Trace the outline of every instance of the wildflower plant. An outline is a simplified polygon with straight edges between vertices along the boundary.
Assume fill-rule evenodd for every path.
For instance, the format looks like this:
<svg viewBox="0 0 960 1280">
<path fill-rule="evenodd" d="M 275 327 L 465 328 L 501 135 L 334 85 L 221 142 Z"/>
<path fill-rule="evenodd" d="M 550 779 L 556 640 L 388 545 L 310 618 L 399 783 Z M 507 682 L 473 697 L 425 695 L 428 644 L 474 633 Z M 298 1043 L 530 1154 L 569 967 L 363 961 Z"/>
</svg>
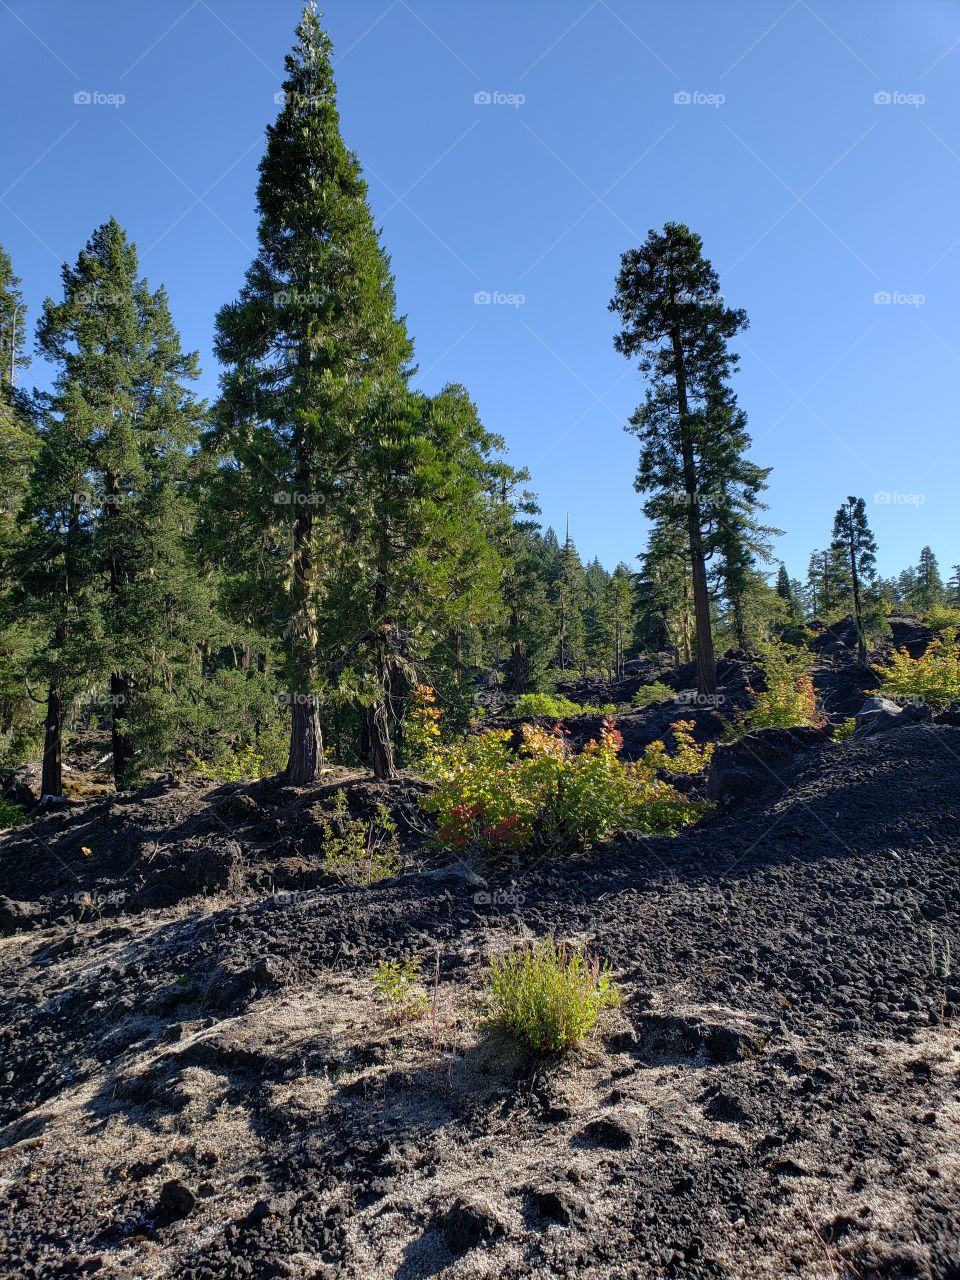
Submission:
<svg viewBox="0 0 960 1280">
<path fill-rule="evenodd" d="M 889 667 L 878 671 L 882 678 L 884 692 L 899 698 L 939 706 L 947 705 L 960 699 L 960 644 L 949 644 L 940 639 L 934 639 L 922 656 L 914 660 L 905 648 L 899 649 L 893 653 Z"/>
<path fill-rule="evenodd" d="M 659 775 L 678 764 L 677 772 L 691 772 L 707 763 L 709 751 L 696 747 L 689 735 L 690 722 L 680 722 L 677 757 L 669 757 L 662 741 L 650 745 L 642 760 L 629 762 L 620 759 L 623 739 L 612 717 L 606 717 L 599 735 L 576 753 L 560 723 L 551 728 L 522 724 L 519 745 L 509 730 L 490 730 L 433 752 L 424 765 L 436 788 L 421 803 L 435 817 L 438 842 L 447 849 L 500 851 L 521 850 L 535 843 L 580 852 L 622 833 L 671 834 L 702 816 L 703 808 L 680 793 Z"/>
<path fill-rule="evenodd" d="M 620 1003 L 620 994 L 613 982 L 609 967 L 588 953 L 583 946 L 574 948 L 565 943 L 558 944 L 552 936 L 539 943 L 491 960 L 481 1000 L 486 1004 L 488 1025 L 499 1027 L 537 1052 L 561 1052 L 575 1046 L 592 1030 L 603 1010 Z"/>
</svg>

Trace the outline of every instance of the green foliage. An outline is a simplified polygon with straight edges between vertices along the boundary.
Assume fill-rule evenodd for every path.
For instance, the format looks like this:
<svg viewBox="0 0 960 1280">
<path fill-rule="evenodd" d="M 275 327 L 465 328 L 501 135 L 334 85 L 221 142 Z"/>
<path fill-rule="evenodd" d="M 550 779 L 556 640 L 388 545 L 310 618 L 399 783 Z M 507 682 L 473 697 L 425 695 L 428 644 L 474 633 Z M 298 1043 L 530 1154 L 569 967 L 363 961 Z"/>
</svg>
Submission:
<svg viewBox="0 0 960 1280">
<path fill-rule="evenodd" d="M 216 782 L 244 782 L 275 776 L 281 772 L 285 759 L 287 736 L 284 728 L 280 725 L 271 732 L 265 732 L 256 740 L 244 742 L 225 750 L 221 756 L 214 760 L 204 761 L 192 752 L 188 752 L 193 774 L 200 779 Z"/>
<path fill-rule="evenodd" d="M 731 736 L 738 736 L 751 730 L 774 727 L 783 728 L 814 725 L 823 722 L 816 709 L 816 699 L 811 675 L 814 659 L 813 654 L 807 650 L 791 648 L 775 641 L 769 641 L 760 646 L 760 665 L 763 671 L 766 689 L 756 694 L 757 701 L 752 709 L 734 721 L 729 732 Z"/>
<path fill-rule="evenodd" d="M 912 659 L 905 648 L 893 652 L 889 668 L 876 668 L 883 681 L 883 692 L 902 699 L 934 706 L 944 706 L 960 699 L 960 643 L 951 644 L 941 639 L 934 639 L 920 658 Z"/>
<path fill-rule="evenodd" d="M 490 1024 L 503 1030 L 536 1052 L 562 1052 L 576 1046 L 594 1027 L 603 1011 L 619 1003 L 621 996 L 613 981 L 610 969 L 581 946 L 574 948 L 565 943 L 558 944 L 552 936 L 540 943 L 491 960 L 483 992 Z"/>
<path fill-rule="evenodd" d="M 428 998 L 416 989 L 420 980 L 420 965 L 414 957 L 403 960 L 383 960 L 378 963 L 374 973 L 373 982 L 381 997 L 386 1003 L 393 1021 L 399 1023 L 421 1017 L 425 1012 L 429 1004 Z"/>
<path fill-rule="evenodd" d="M 397 874 L 401 868 L 396 824 L 385 804 L 378 802 L 373 819 L 351 818 L 345 793 L 342 789 L 335 792 L 331 814 L 320 819 L 320 828 L 326 868 L 332 874 L 352 884 L 368 887 Z"/>
<path fill-rule="evenodd" d="M 856 721 L 855 716 L 847 719 L 840 725 L 834 728 L 833 733 L 833 741 L 838 742 L 847 741 L 853 738 L 856 728 Z"/>
<path fill-rule="evenodd" d="M 421 804 L 437 821 L 437 840 L 448 849 L 521 850 L 537 840 L 551 848 L 573 851 L 585 850 L 620 833 L 672 834 L 702 816 L 702 807 L 687 799 L 659 776 L 660 770 L 690 771 L 696 748 L 683 754 L 683 725 L 675 726 L 682 751 L 669 758 L 662 742 L 652 743 L 642 761 L 626 762 L 619 760 L 622 737 L 608 718 L 598 740 L 592 740 L 579 752 L 572 751 L 564 735 L 524 723 L 520 750 L 512 751 L 510 731 L 489 731 L 436 750 L 425 762 L 425 773 L 437 785 Z M 702 768 L 709 756 L 700 755 Z"/>
<path fill-rule="evenodd" d="M 512 714 L 519 718 L 540 716 L 560 719 L 577 716 L 613 715 L 617 709 L 614 704 L 597 705 L 576 703 L 560 694 L 537 693 L 521 695 L 516 701 L 512 709 Z"/>
<path fill-rule="evenodd" d="M 960 629 L 960 607 L 944 604 L 937 604 L 930 608 L 924 618 L 925 625 L 933 631 L 938 632 L 955 632 Z"/>
<path fill-rule="evenodd" d="M 676 696 L 675 691 L 660 681 L 642 687 L 633 695 L 632 706 L 641 709 L 660 703 L 672 701 Z"/>
<path fill-rule="evenodd" d="M 8 801 L 0 798 L 0 830 L 21 825 L 29 820 L 22 806 Z"/>
</svg>

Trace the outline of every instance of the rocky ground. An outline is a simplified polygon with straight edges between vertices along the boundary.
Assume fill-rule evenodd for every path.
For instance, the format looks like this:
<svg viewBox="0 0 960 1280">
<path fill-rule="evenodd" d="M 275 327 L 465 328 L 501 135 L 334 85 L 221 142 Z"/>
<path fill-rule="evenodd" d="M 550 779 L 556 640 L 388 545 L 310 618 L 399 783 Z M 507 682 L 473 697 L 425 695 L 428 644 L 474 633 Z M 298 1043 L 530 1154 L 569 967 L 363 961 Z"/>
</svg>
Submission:
<svg viewBox="0 0 960 1280">
<path fill-rule="evenodd" d="M 766 735 L 721 751 L 711 784 L 718 808 L 681 838 L 622 842 L 575 861 L 532 857 L 502 867 L 452 865 L 425 849 L 413 778 L 382 789 L 348 774 L 296 793 L 269 783 L 216 788 L 165 783 L 50 814 L 0 843 L 0 1004 L 0 1274 L 18 1277 L 257 1278 L 585 1277 L 589 1280 L 793 1276 L 814 1280 L 960 1280 L 960 942 L 960 727 L 922 721 L 836 743 L 820 733 Z M 549 933 L 586 942 L 613 965 L 625 997 L 574 1055 L 536 1058 L 483 1027 L 476 1002 L 488 956 Z M 322 859 L 323 816 L 335 787 L 346 786 L 354 813 L 386 800 L 398 817 L 406 870 L 372 888 L 344 886 L 327 876 Z M 419 958 L 427 1011 L 397 1024 L 372 983 L 378 960 Z"/>
</svg>

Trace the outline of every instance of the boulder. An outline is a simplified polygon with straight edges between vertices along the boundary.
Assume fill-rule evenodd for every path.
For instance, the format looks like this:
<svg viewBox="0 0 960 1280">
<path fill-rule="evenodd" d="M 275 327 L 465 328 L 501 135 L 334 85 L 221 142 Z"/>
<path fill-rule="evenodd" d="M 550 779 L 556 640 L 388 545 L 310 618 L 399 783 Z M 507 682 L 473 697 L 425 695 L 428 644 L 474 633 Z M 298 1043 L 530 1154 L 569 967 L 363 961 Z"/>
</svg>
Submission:
<svg viewBox="0 0 960 1280">
<path fill-rule="evenodd" d="M 861 738 L 908 725 L 930 721 L 931 715 L 929 708 L 912 704 L 903 705 L 881 696 L 871 696 L 865 701 L 856 716 L 855 738 Z"/>
<path fill-rule="evenodd" d="M 787 786 L 789 773 L 804 752 L 825 742 L 829 736 L 829 730 L 812 727 L 795 727 L 786 729 L 770 728 L 753 731 L 732 743 L 719 745 L 714 753 L 707 779 L 707 798 L 714 802 L 743 801 Z"/>
</svg>

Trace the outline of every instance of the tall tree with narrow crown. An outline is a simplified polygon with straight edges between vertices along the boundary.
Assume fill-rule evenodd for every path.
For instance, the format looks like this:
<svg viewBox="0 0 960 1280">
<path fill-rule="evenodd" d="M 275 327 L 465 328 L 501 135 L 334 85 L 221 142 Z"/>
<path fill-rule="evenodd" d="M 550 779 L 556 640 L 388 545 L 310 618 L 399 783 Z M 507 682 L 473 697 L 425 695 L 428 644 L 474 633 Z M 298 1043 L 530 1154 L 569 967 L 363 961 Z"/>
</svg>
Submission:
<svg viewBox="0 0 960 1280">
<path fill-rule="evenodd" d="M 877 545 L 868 524 L 864 499 L 851 496 L 838 510 L 834 520 L 832 550 L 839 556 L 845 556 L 851 582 L 858 639 L 858 662 L 866 664 L 867 651 L 864 623 L 863 592 L 864 581 L 873 578 Z"/>
<path fill-rule="evenodd" d="M 735 535 L 731 515 L 737 510 L 739 519 L 750 520 L 768 473 L 745 458 L 750 441 L 745 429 L 745 418 L 728 383 L 738 359 L 728 343 L 748 325 L 745 311 L 727 307 L 719 292 L 719 280 L 709 261 L 703 257 L 701 238 L 681 224 L 667 222 L 662 233 L 651 231 L 642 247 L 624 253 L 610 310 L 617 313 L 624 327 L 615 339 L 615 348 L 627 357 L 637 356 L 647 383 L 646 401 L 631 418 L 630 428 L 643 444 L 635 488 L 650 495 L 643 512 L 656 523 L 683 527 L 691 570 L 696 628 L 698 687 L 702 694 L 716 693 L 716 672 L 706 562 L 714 550 Z"/>
<path fill-rule="evenodd" d="M 316 645 L 324 587 L 319 560 L 338 556 L 337 531 L 348 527 L 357 476 L 358 443 L 369 404 L 384 385 L 407 382 L 412 351 L 403 320 L 397 317 L 393 279 L 371 213 L 359 163 L 341 139 L 330 39 L 321 27 L 313 4 L 307 6 L 297 30 L 297 44 L 286 60 L 283 109 L 269 131 L 258 184 L 259 250 L 237 301 L 223 308 L 217 317 L 216 352 L 225 367 L 215 429 L 207 446 L 224 457 L 214 502 L 247 506 L 246 522 L 258 530 L 258 549 L 250 591 L 263 591 L 271 607 L 264 621 L 270 630 L 280 621 L 285 631 L 287 675 L 292 713 L 287 781 L 296 785 L 315 781 L 324 760 L 317 697 L 319 679 Z"/>
<path fill-rule="evenodd" d="M 163 288 L 153 291 L 139 275 L 136 249 L 114 218 L 96 230 L 73 266 L 63 266 L 63 301 L 46 300 L 38 331 L 38 348 L 57 369 L 52 392 L 43 398 L 41 446 L 23 511 L 24 539 L 18 553 L 24 604 L 46 617 L 51 644 L 45 662 L 48 687 L 47 744 L 44 761 L 48 794 L 59 793 L 59 740 L 66 703 L 82 673 L 91 681 L 108 676 L 114 776 L 118 790 L 130 785 L 142 764 L 144 742 L 155 734 L 158 716 L 167 714 L 185 668 L 195 664 L 195 642 L 203 620 L 193 611 L 199 597 L 185 550 L 193 511 L 184 491 L 190 452 L 198 437 L 201 411 L 186 383 L 197 377 L 197 355 L 183 352 Z"/>
</svg>

